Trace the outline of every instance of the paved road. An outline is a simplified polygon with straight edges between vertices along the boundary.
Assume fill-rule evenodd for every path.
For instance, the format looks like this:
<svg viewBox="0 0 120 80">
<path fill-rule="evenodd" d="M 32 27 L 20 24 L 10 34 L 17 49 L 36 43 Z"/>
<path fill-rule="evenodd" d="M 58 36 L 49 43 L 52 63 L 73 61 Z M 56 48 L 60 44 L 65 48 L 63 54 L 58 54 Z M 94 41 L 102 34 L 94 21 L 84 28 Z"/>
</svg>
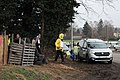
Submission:
<svg viewBox="0 0 120 80">
<path fill-rule="evenodd" d="M 113 54 L 113 62 L 120 63 L 120 51 L 114 51 Z"/>
</svg>

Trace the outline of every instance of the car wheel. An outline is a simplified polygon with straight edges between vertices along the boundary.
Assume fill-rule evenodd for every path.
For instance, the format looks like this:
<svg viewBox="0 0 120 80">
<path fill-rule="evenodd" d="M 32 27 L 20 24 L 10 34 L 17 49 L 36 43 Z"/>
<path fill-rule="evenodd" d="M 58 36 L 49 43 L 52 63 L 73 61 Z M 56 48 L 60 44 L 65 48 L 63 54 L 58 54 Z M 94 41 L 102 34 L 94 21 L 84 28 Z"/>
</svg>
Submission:
<svg viewBox="0 0 120 80">
<path fill-rule="evenodd" d="M 112 60 L 107 62 L 109 63 L 107 64 L 112 64 Z"/>
<path fill-rule="evenodd" d="M 82 57 L 78 54 L 78 61 L 81 62 L 82 61 Z"/>
<path fill-rule="evenodd" d="M 88 55 L 86 55 L 86 62 L 89 63 L 90 61 L 88 60 L 90 60 Z"/>
<path fill-rule="evenodd" d="M 80 62 L 84 61 L 83 60 L 82 56 L 81 58 L 80 56 L 78 60 L 80 61 L 78 62 Z"/>
<path fill-rule="evenodd" d="M 93 61 L 88 57 L 90 56 L 86 55 L 86 62 L 88 63 L 92 63 Z"/>
</svg>

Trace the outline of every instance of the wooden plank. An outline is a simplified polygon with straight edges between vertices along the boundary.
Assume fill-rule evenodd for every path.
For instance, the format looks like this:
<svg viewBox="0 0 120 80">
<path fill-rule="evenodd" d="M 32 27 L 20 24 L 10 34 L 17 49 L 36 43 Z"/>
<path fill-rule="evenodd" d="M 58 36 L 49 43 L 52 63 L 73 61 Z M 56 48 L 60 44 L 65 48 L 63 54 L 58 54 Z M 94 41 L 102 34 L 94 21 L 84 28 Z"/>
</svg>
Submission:
<svg viewBox="0 0 120 80">
<path fill-rule="evenodd" d="M 17 44 L 11 43 L 11 46 L 15 47 L 13 46 L 22 47 L 23 47 L 23 44 Z"/>
<path fill-rule="evenodd" d="M 34 59 L 34 55 L 33 57 L 23 57 L 23 59 Z"/>
<path fill-rule="evenodd" d="M 8 59 L 11 59 L 13 58 L 16 59 L 14 58 L 19 59 L 23 59 L 20 57 L 12 56 Z"/>
<path fill-rule="evenodd" d="M 35 62 L 24 62 L 21 64 L 33 64 Z"/>
<path fill-rule="evenodd" d="M 11 44 L 11 47 L 18 47 L 22 48 L 23 47 L 23 43 L 21 46 L 21 44 L 15 45 L 16 44 Z"/>
<path fill-rule="evenodd" d="M 33 64 L 24 64 L 21 66 L 33 66 Z"/>
<path fill-rule="evenodd" d="M 22 51 L 14 50 L 10 49 L 10 51 L 20 53 L 22 53 Z"/>
<path fill-rule="evenodd" d="M 19 60 L 10 60 L 9 63 L 17 63 L 21 64 L 21 61 Z"/>
<path fill-rule="evenodd" d="M 22 59 L 22 55 L 17 55 L 11 54 L 10 57 L 19 57 L 17 58 L 21 57 Z"/>
<path fill-rule="evenodd" d="M 11 62 L 21 62 L 21 60 L 13 59 L 8 60 Z"/>
<path fill-rule="evenodd" d="M 30 52 L 26 51 L 25 50 L 24 54 L 29 54 L 27 53 L 31 54 L 35 54 L 35 52 L 28 51 Z"/>
<path fill-rule="evenodd" d="M 23 56 L 23 58 L 34 58 L 36 56 L 32 55 L 27 55 Z"/>
<path fill-rule="evenodd" d="M 23 47 L 28 48 L 33 48 L 34 50 L 35 46 L 26 46 L 26 45 Z"/>
<path fill-rule="evenodd" d="M 15 46 L 11 45 L 12 50 L 13 49 L 15 48 L 19 49 L 23 49 L 23 46 Z"/>
<path fill-rule="evenodd" d="M 10 59 L 17 59 L 21 60 L 21 57 L 14 57 L 12 55 Z"/>
<path fill-rule="evenodd" d="M 0 35 L 0 65 L 4 64 L 3 63 L 3 37 L 4 36 Z"/>
<path fill-rule="evenodd" d="M 26 43 L 25 45 L 28 46 L 35 46 L 35 44 Z"/>
<path fill-rule="evenodd" d="M 4 40 L 5 41 L 4 46 L 4 57 L 3 55 L 4 62 L 3 62 L 5 66 L 8 62 L 8 37 L 9 36 L 5 35 Z"/>
<path fill-rule="evenodd" d="M 20 57 L 16 56 L 11 56 L 9 59 L 13 58 L 16 59 L 14 58 L 18 59 L 22 59 L 21 55 Z"/>
<path fill-rule="evenodd" d="M 15 52 L 10 54 L 13 55 L 22 56 L 22 53 L 17 53 Z"/>
<path fill-rule="evenodd" d="M 16 60 L 10 59 L 10 62 L 21 62 L 21 60 L 18 60 L 14 59 Z"/>
<path fill-rule="evenodd" d="M 28 59 L 33 60 L 36 58 L 23 58 L 23 60 L 30 60 Z"/>
<path fill-rule="evenodd" d="M 23 46 L 23 44 L 14 43 L 13 41 L 12 45 Z"/>
<path fill-rule="evenodd" d="M 27 53 L 23 54 L 23 56 L 34 56 L 35 54 L 30 53 Z"/>
<path fill-rule="evenodd" d="M 10 62 L 10 64 L 17 64 L 21 65 L 21 62 Z"/>
<path fill-rule="evenodd" d="M 23 62 L 34 62 L 34 59 L 23 59 L 22 63 Z"/>
<path fill-rule="evenodd" d="M 34 56 L 25 56 L 22 58 L 34 58 Z"/>
<path fill-rule="evenodd" d="M 23 58 L 23 60 L 30 60 L 28 59 L 33 60 L 36 58 Z"/>
<path fill-rule="evenodd" d="M 24 49 L 24 51 L 35 51 L 35 49 Z"/>
<path fill-rule="evenodd" d="M 23 49 L 24 48 L 12 47 L 10 48 L 13 50 L 18 50 L 22 51 Z"/>
</svg>

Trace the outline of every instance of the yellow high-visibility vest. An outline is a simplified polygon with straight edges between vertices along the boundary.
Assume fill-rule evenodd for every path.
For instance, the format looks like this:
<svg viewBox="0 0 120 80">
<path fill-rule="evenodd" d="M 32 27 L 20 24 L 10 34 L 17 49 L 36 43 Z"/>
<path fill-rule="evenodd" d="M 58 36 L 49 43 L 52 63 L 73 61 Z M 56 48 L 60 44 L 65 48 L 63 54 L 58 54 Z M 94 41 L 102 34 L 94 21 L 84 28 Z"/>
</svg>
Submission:
<svg viewBox="0 0 120 80">
<path fill-rule="evenodd" d="M 78 46 L 74 46 L 74 54 L 77 55 L 79 51 L 78 49 L 79 47 Z"/>
<path fill-rule="evenodd" d="M 8 45 L 10 45 L 10 37 L 8 40 Z"/>
</svg>

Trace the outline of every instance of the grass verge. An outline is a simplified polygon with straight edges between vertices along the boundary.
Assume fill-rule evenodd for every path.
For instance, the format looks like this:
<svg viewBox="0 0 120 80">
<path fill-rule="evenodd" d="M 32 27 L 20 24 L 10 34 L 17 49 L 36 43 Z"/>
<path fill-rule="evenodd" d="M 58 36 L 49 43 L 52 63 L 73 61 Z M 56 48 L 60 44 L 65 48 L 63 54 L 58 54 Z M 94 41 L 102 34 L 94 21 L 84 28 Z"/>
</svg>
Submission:
<svg viewBox="0 0 120 80">
<path fill-rule="evenodd" d="M 30 70 L 22 67 L 10 67 L 9 66 L 2 68 L 0 71 L 0 80 L 52 80 L 50 76 L 48 74 L 40 72 L 37 72 L 37 70 L 31 69 Z"/>
</svg>

